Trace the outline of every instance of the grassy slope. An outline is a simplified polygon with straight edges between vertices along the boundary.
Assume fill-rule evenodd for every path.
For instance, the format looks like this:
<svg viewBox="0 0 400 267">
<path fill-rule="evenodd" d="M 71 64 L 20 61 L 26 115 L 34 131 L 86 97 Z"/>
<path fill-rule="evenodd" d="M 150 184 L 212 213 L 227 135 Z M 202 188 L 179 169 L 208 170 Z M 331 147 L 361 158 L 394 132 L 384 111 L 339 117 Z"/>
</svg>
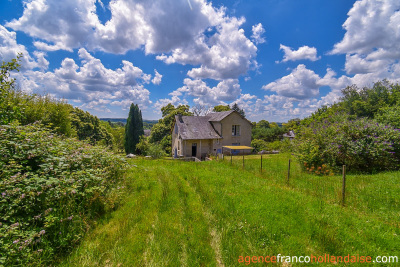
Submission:
<svg viewBox="0 0 400 267">
<path fill-rule="evenodd" d="M 374 256 L 383 255 L 397 255 L 400 250 L 399 233 L 399 187 L 400 173 L 348 176 L 346 208 L 340 206 L 340 176 L 328 177 L 319 177 L 301 174 L 298 164 L 293 164 L 290 186 L 286 184 L 287 163 L 288 155 L 264 156 L 264 173 L 259 175 L 259 159 L 252 157 L 246 161 L 245 171 L 241 169 L 241 157 L 235 158 L 231 167 L 229 161 L 199 163 L 162 160 L 155 161 L 139 159 L 131 161 L 138 166 L 131 169 L 131 185 L 126 204 L 100 223 L 98 227 L 90 233 L 82 244 L 62 265 L 87 266 L 103 265 L 118 266 L 236 266 L 239 255 L 322 255 L 326 253 L 333 255 L 357 254 Z"/>
</svg>

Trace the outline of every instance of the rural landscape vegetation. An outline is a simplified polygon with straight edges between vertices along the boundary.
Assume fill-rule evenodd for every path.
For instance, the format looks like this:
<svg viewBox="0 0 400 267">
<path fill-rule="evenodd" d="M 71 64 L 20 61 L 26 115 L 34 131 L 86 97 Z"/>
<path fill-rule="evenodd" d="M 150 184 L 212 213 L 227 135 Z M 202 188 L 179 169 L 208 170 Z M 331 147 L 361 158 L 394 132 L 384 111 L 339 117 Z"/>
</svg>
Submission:
<svg viewBox="0 0 400 267">
<path fill-rule="evenodd" d="M 0 266 L 130 266 L 219 266 L 400 266 L 400 0 L 288 0 L 169 0 L 2 0 L 0 6 Z"/>
<path fill-rule="evenodd" d="M 305 119 L 294 119 L 280 125 L 264 120 L 253 123 L 252 142 L 254 152 L 280 150 L 279 154 L 237 156 L 221 159 L 209 155 L 212 160 L 203 162 L 187 162 L 171 159 L 171 129 L 176 114 L 194 116 L 189 106 L 184 105 L 176 107 L 170 104 L 162 108 L 162 119 L 151 126 L 151 135 L 144 137 L 144 124 L 139 107 L 132 103 L 127 123 L 103 121 L 92 115 L 51 96 L 24 93 L 9 75 L 20 68 L 20 57 L 1 65 L 0 134 L 1 165 L 0 234 L 0 264 L 6 266 L 20 265 L 103 266 L 228 266 L 247 265 L 239 259 L 249 255 L 396 255 L 399 249 L 400 163 L 400 85 L 378 80 L 371 88 L 346 87 L 340 102 L 319 109 Z M 347 167 L 346 202 L 342 198 L 342 165 Z M 282 135 L 290 130 L 296 133 L 295 140 L 282 139 Z M 214 111 L 228 110 L 230 106 L 215 106 Z M 135 158 L 125 159 L 126 153 L 135 153 Z M 289 158 L 292 162 L 289 177 L 288 166 Z"/>
</svg>

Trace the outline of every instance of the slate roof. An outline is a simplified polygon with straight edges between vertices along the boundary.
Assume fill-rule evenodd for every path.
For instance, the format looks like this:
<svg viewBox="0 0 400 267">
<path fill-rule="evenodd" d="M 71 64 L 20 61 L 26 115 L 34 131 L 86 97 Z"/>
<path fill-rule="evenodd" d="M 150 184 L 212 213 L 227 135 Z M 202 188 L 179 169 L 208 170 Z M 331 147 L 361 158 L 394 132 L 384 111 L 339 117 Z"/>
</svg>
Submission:
<svg viewBox="0 0 400 267">
<path fill-rule="evenodd" d="M 210 117 L 208 116 L 181 116 L 181 121 L 178 115 L 175 117 L 176 125 L 181 136 L 183 140 L 203 139 L 217 139 L 221 138 L 214 129 L 209 121 Z"/>
<path fill-rule="evenodd" d="M 207 117 L 209 117 L 209 121 L 215 122 L 220 121 L 222 120 L 233 112 L 235 111 L 231 110 L 230 111 L 226 111 L 220 112 L 211 113 L 207 114 L 206 118 Z"/>
</svg>

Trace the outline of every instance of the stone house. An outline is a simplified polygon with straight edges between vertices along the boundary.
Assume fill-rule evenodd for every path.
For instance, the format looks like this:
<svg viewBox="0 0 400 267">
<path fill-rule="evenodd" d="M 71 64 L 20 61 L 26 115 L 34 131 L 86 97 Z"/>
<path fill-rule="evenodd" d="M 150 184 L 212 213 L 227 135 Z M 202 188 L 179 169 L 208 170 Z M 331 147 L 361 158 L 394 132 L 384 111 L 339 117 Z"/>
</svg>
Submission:
<svg viewBox="0 0 400 267">
<path fill-rule="evenodd" d="M 175 116 L 175 122 L 172 133 L 172 156 L 176 158 L 181 157 L 195 157 L 203 159 L 208 155 L 221 153 L 223 146 L 251 146 L 251 130 L 252 126 L 251 122 L 246 119 L 237 112 L 232 110 L 228 111 L 211 113 L 205 116 Z"/>
</svg>

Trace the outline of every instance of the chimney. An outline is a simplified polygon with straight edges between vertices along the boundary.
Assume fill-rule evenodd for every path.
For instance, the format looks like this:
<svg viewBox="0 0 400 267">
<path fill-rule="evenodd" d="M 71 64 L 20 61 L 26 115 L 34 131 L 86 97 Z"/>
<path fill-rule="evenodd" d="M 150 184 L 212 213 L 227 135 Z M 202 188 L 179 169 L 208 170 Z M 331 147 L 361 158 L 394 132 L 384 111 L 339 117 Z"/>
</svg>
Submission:
<svg viewBox="0 0 400 267">
<path fill-rule="evenodd" d="M 178 118 L 180 123 L 183 123 L 182 114 L 178 114 Z"/>
</svg>

